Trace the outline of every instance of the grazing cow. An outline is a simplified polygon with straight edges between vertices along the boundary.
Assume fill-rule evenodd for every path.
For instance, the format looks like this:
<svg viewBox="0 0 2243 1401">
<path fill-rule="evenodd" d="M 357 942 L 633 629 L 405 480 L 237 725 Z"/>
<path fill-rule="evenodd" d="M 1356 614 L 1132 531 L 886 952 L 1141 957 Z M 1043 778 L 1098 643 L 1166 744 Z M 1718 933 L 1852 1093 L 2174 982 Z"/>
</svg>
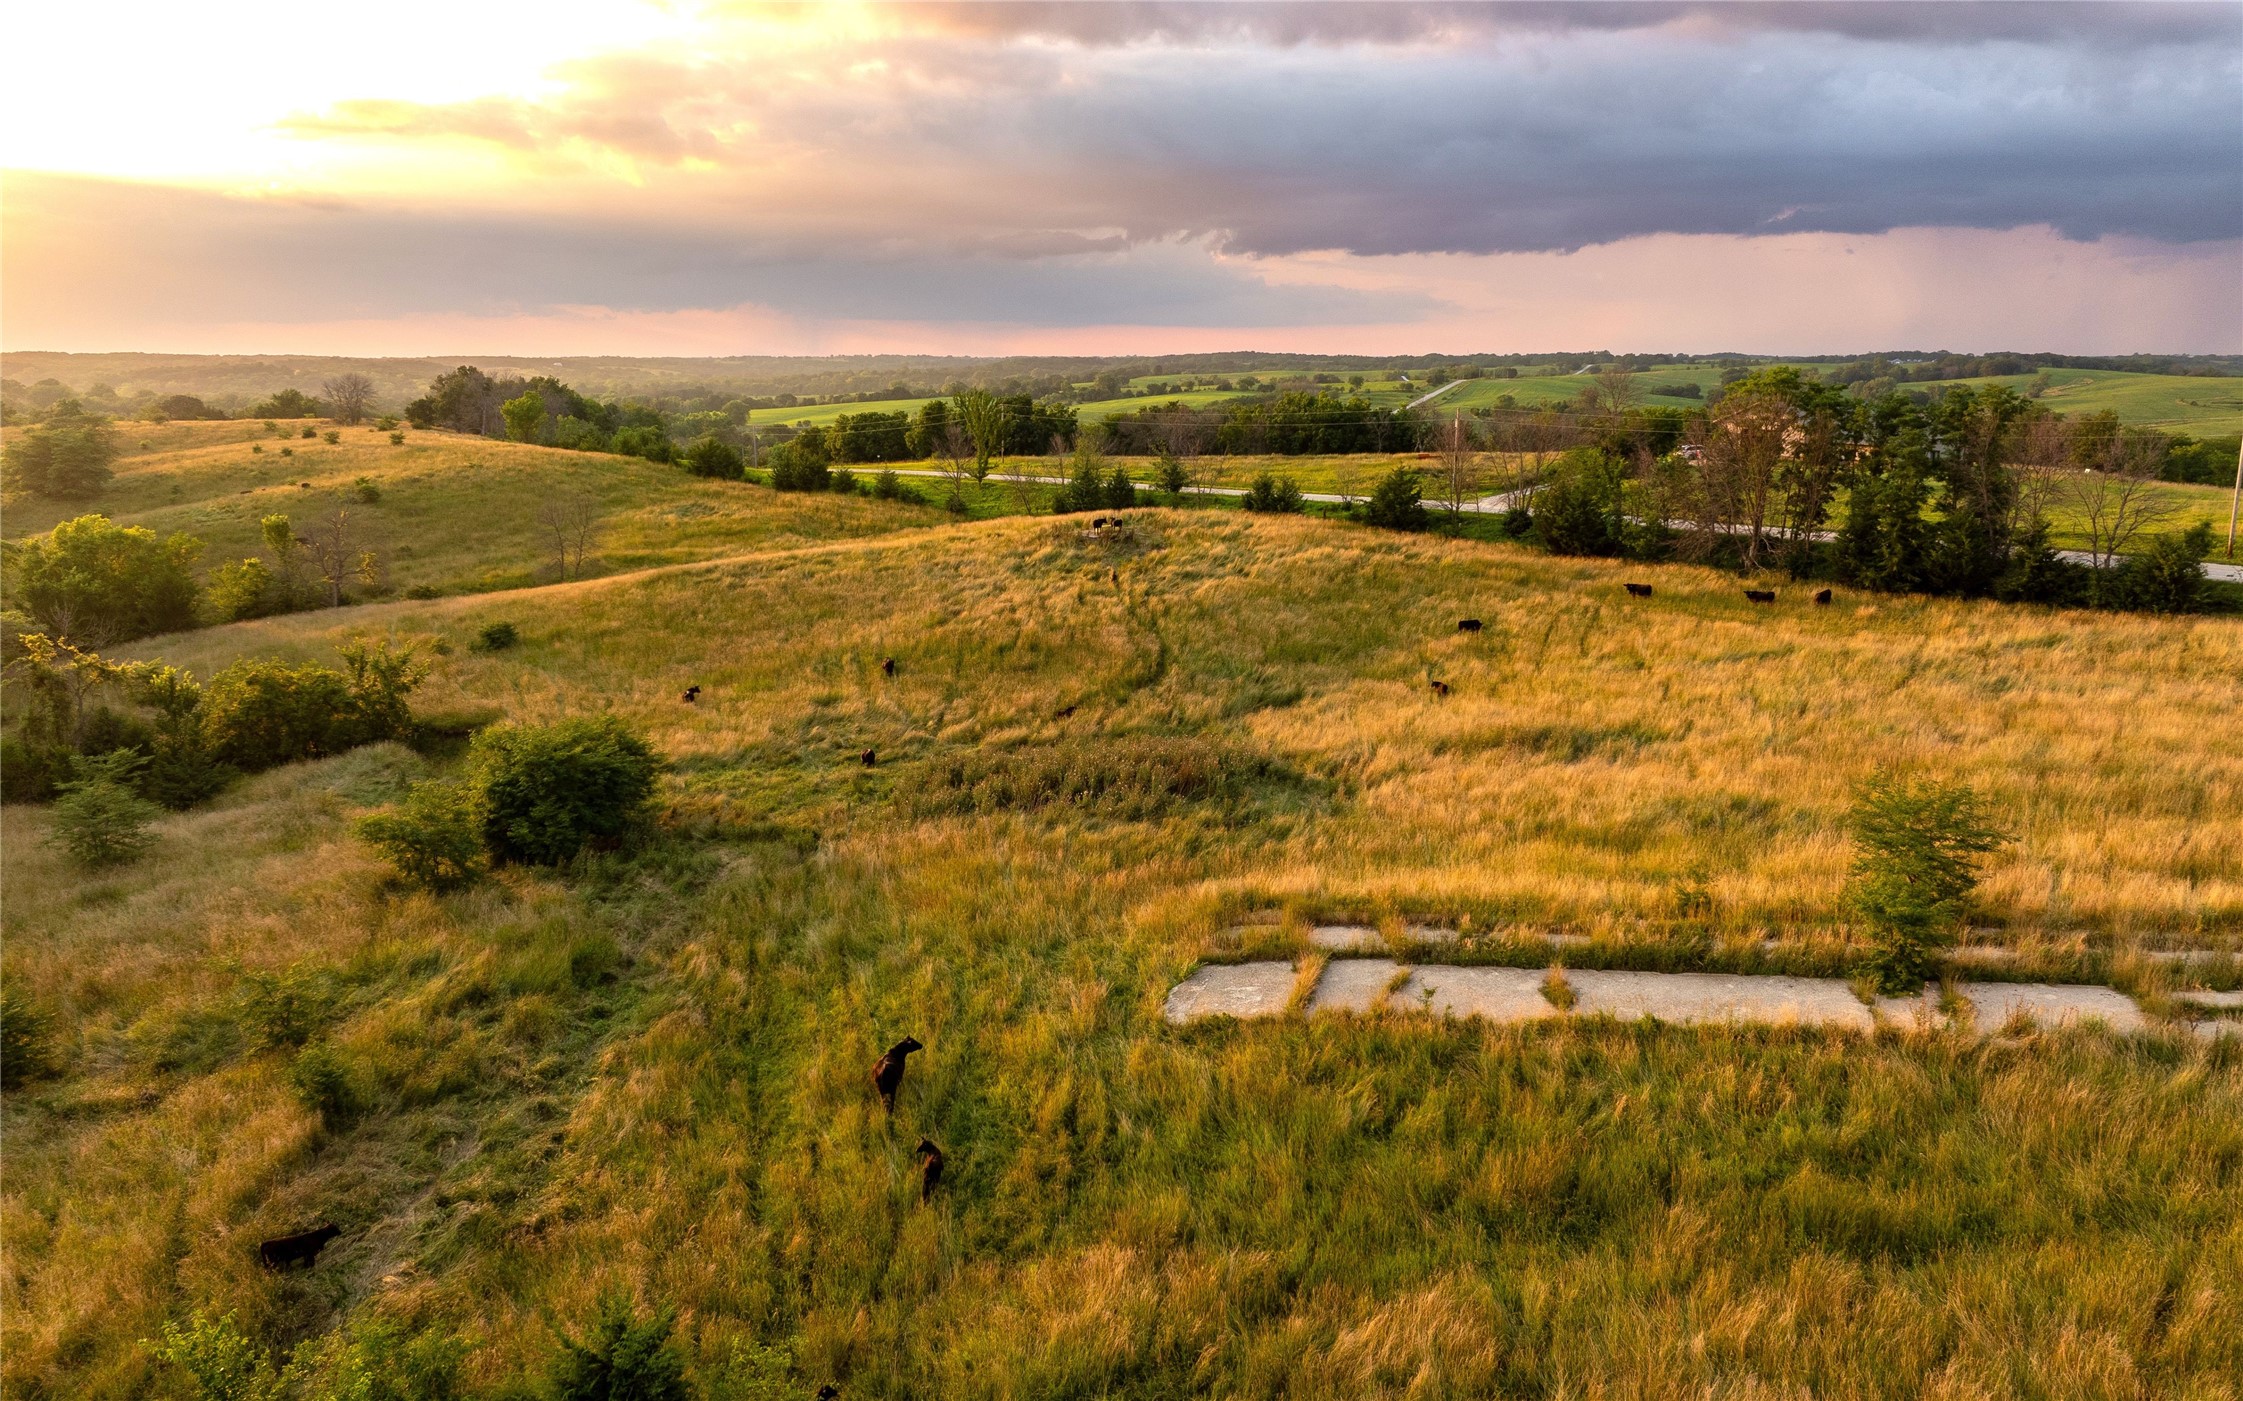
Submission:
<svg viewBox="0 0 2243 1401">
<path fill-rule="evenodd" d="M 1438 697 L 1445 697 L 1449 695 L 1451 690 L 1449 683 L 1441 680 L 1434 680 L 1430 683 L 1433 693 Z"/>
<path fill-rule="evenodd" d="M 920 1161 L 921 1183 L 921 1200 L 923 1204 L 929 1200 L 943 1173 L 945 1158 L 941 1150 L 929 1138 L 921 1137 L 915 1151 Z"/>
<path fill-rule="evenodd" d="M 1820 606 L 1826 606 L 1831 604 L 1833 597 L 1833 591 L 1829 588 L 1823 588 L 1813 595 L 1813 604 Z"/>
<path fill-rule="evenodd" d="M 862 750 L 859 757 L 863 766 L 869 768 L 875 767 L 877 760 L 876 751 L 870 747 Z"/>
<path fill-rule="evenodd" d="M 695 704 L 702 689 L 696 684 L 686 688 L 681 697 L 684 704 Z"/>
<path fill-rule="evenodd" d="M 925 1048 L 914 1038 L 908 1036 L 893 1046 L 877 1060 L 872 1071 L 872 1081 L 885 1107 L 892 1114 L 894 1107 L 894 1098 L 904 1075 L 907 1055 Z"/>
<path fill-rule="evenodd" d="M 883 659 L 881 666 L 884 676 L 892 678 L 896 675 L 897 665 L 896 661 L 891 657 Z"/>
<path fill-rule="evenodd" d="M 815 1401 L 836 1401 L 840 1394 L 838 1387 L 831 1383 L 821 1385 L 816 1394 Z"/>
<path fill-rule="evenodd" d="M 1773 604 L 1776 600 L 1776 593 L 1772 591 L 1747 589 L 1745 595 L 1749 601 L 1758 604 Z"/>
<path fill-rule="evenodd" d="M 1479 633 L 1482 629 L 1482 620 L 1475 618 L 1468 618 L 1458 621 L 1457 630 L 1461 633 Z"/>
<path fill-rule="evenodd" d="M 1630 597 L 1641 598 L 1648 598 L 1653 596 L 1654 589 L 1652 585 L 1642 583 L 1628 582 L 1623 585 Z"/>
<path fill-rule="evenodd" d="M 325 1223 L 313 1229 L 262 1241 L 258 1248 L 260 1263 L 267 1268 L 277 1270 L 296 1264 L 311 1265 L 327 1243 L 339 1234 L 339 1228 L 331 1223 Z"/>
<path fill-rule="evenodd" d="M 1107 527 L 1108 522 L 1107 518 L 1102 516 L 1094 518 L 1091 524 L 1094 529 Z"/>
<path fill-rule="evenodd" d="M 1059 718 L 1063 719 L 1072 717 L 1077 711 L 1077 705 L 1071 704 L 1055 712 L 1055 718 Z"/>
</svg>

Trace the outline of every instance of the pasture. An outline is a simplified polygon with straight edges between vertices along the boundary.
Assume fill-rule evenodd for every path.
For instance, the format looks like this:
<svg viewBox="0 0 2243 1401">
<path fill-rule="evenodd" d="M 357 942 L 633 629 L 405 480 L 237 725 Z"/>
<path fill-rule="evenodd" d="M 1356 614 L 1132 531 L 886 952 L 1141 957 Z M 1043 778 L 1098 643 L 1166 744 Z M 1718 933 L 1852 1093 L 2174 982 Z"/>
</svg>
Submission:
<svg viewBox="0 0 2243 1401">
<path fill-rule="evenodd" d="M 1741 957 L 1769 936 L 1784 959 L 1841 966 L 1855 937 L 1840 902 L 1848 785 L 1879 764 L 1970 780 L 2016 837 L 1988 869 L 1978 936 L 2055 967 L 2174 946 L 2243 948 L 2243 754 L 2228 742 L 2243 632 L 2231 619 L 2166 620 L 1840 593 L 1835 607 L 1749 607 L 1731 576 L 1232 512 L 1144 510 L 1129 540 L 1084 541 L 1073 522 L 1016 518 L 900 532 L 874 502 L 833 499 L 854 524 L 819 542 L 748 541 L 724 557 L 506 594 L 383 603 L 148 640 L 133 650 L 206 673 L 239 655 L 321 658 L 352 636 L 419 642 L 439 663 L 417 703 L 535 720 L 613 709 L 669 757 L 657 834 L 559 877 L 515 870 L 443 898 L 395 891 L 348 824 L 440 763 L 388 746 L 271 772 L 164 824 L 148 861 L 89 881 L 40 846 L 43 811 L 0 812 L 7 970 L 61 1026 L 65 1074 L 6 1098 L 4 1381 L 10 1395 L 140 1396 L 161 1383 L 137 1341 L 187 1309 L 225 1310 L 279 1344 L 371 1310 L 472 1338 L 471 1391 L 507 1395 L 610 1287 L 679 1307 L 683 1342 L 704 1370 L 737 1338 L 784 1346 L 800 1395 L 834 1379 L 847 1397 L 1676 1395 L 2231 1396 L 2243 1360 L 2243 1062 L 2234 1047 L 2079 1031 L 1996 1038 L 1575 1024 L 1499 1029 L 1392 1014 L 1170 1028 L 1161 998 L 1245 918 L 1347 918 L 1605 934 L 1673 967 Z M 301 1107 L 261 988 L 301 988 L 361 1107 L 328 1123 Z M 261 1271 L 254 1241 L 331 1216 L 345 1233 L 308 1274 Z M 889 1121 L 864 1079 L 878 1050 L 907 1032 L 924 1041 Z M 909 1149 L 925 1133 L 949 1156 L 944 1191 L 921 1207 Z M 465 646 L 496 620 L 524 639 L 495 656 Z"/>
</svg>

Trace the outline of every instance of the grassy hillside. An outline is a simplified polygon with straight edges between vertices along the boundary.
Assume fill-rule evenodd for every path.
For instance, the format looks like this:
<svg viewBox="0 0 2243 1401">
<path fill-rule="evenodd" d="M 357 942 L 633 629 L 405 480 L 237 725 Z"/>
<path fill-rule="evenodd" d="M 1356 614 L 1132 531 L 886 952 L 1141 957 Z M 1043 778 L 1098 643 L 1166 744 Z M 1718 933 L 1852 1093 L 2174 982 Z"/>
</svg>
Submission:
<svg viewBox="0 0 2243 1401">
<path fill-rule="evenodd" d="M 1752 609 L 1719 573 L 1577 561 L 1298 519 L 1149 511 L 1132 545 L 1085 543 L 1069 523 L 1019 519 L 805 545 L 525 592 L 297 615 L 142 644 L 201 672 L 239 655 L 323 656 L 354 634 L 450 642 L 424 704 L 491 704 L 522 720 L 613 708 L 671 756 L 659 836 L 562 879 L 516 872 L 444 899 L 394 893 L 346 825 L 429 762 L 388 748 L 265 774 L 204 811 L 168 819 L 150 860 L 93 882 L 71 878 L 39 843 L 44 813 L 0 812 L 7 977 L 56 1014 L 68 1074 L 7 1096 L 5 1383 L 10 1395 L 146 1395 L 153 1375 L 136 1341 L 187 1308 L 230 1309 L 259 1336 L 286 1343 L 365 1309 L 475 1336 L 469 1380 L 490 1395 L 539 1367 L 608 1287 L 672 1304 L 702 1366 L 738 1336 L 787 1346 L 798 1395 L 837 1379 L 848 1396 L 2229 1395 L 2243 1365 L 2243 1065 L 2233 1048 L 2072 1032 L 1995 1040 L 1569 1026 L 1499 1030 L 1390 1016 L 1171 1029 L 1158 1015 L 1167 987 L 1258 910 L 1604 932 L 1649 959 L 1844 964 L 1842 812 L 1851 780 L 1888 762 L 1972 780 L 2018 837 L 1989 870 L 1985 936 L 2057 960 L 2149 944 L 2243 945 L 2243 754 L 2228 742 L 2243 626 L 1842 595 L 1836 607 Z M 363 1107 L 325 1126 L 293 1097 L 261 986 L 304 987 Z M 254 1241 L 329 1216 L 346 1234 L 309 1274 L 260 1272 Z M 926 1042 L 889 1122 L 863 1080 L 876 1052 L 906 1031 Z M 919 1207 L 909 1149 L 924 1132 L 951 1155 L 946 1190 Z M 460 644 L 502 618 L 526 641 L 493 657 Z M 1055 782 L 1074 799 L 992 806 L 983 797 Z M 1621 577 L 1655 579 L 1656 599 L 1628 604 Z"/>
<path fill-rule="evenodd" d="M 2039 401 L 2053 411 L 2073 416 L 2107 410 L 2116 411 L 2124 422 L 2183 432 L 2199 437 L 2243 433 L 2243 378 L 2144 374 L 2101 370 L 2054 369 L 2048 372 L 2048 386 Z M 2035 385 L 2036 375 L 1945 381 L 1949 384 L 2001 384 L 2023 393 Z"/>
<path fill-rule="evenodd" d="M 581 492 L 595 501 L 601 520 L 590 571 L 604 573 L 925 525 L 943 518 L 931 507 L 796 495 L 693 477 L 678 467 L 614 455 L 574 453 L 440 432 L 409 432 L 402 446 L 373 429 L 339 429 L 341 443 L 272 437 L 257 423 L 213 422 L 124 427 L 130 447 L 104 497 L 87 507 L 28 500 L 9 503 L 6 538 L 22 538 L 86 510 L 97 510 L 124 524 L 189 533 L 207 542 L 206 566 L 258 553 L 262 518 L 285 513 L 300 528 L 340 505 L 352 511 L 387 557 L 390 586 L 399 591 L 423 584 L 451 592 L 521 587 L 553 578 L 537 512 L 548 500 Z M 355 493 L 360 480 L 374 484 L 380 499 L 367 505 Z"/>
</svg>

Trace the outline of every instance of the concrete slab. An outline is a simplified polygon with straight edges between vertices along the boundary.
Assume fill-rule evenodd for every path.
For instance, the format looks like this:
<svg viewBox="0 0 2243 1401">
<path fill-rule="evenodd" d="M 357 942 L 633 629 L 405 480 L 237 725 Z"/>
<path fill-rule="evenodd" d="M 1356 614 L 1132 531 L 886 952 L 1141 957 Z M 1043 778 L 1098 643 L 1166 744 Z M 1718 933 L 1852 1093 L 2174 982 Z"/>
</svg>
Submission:
<svg viewBox="0 0 2243 1401">
<path fill-rule="evenodd" d="M 1388 988 L 1404 967 L 1390 958 L 1345 958 L 1328 961 L 1308 1005 L 1309 1012 L 1342 1011 L 1365 1013 L 1372 1011 L 1385 999 Z"/>
<path fill-rule="evenodd" d="M 1496 1021 L 1525 1021 L 1561 1015 L 1539 992 L 1547 970 L 1443 965 L 1418 967 L 1390 1000 L 1396 1008 L 1424 1008 L 1450 1016 L 1481 1017 Z"/>
<path fill-rule="evenodd" d="M 2045 1028 L 2100 1019 L 2116 1032 L 2142 1031 L 2147 1022 L 2133 1000 L 2110 988 L 2091 985 L 2062 985 L 2027 983 L 1963 983 L 1958 985 L 1958 991 L 1974 1008 L 1977 1030 L 1982 1034 L 1994 1033 L 2015 1014 L 2024 1013 Z"/>
<path fill-rule="evenodd" d="M 2176 1000 L 2201 1007 L 2218 1008 L 2243 1008 L 2243 990 L 2219 992 L 2199 990 L 2190 990 L 2173 994 Z"/>
<path fill-rule="evenodd" d="M 1361 925 L 1317 925 L 1310 930 L 1310 943 L 1320 949 L 1337 952 L 1371 951 L 1384 952 L 1387 948 L 1387 942 L 1375 927 Z"/>
<path fill-rule="evenodd" d="M 1267 961 L 1230 965 L 1206 965 L 1196 970 L 1169 993 L 1163 1013 L 1169 1021 L 1179 1023 L 1214 1015 L 1242 1017 L 1274 1016 L 1284 1013 L 1295 982 L 1295 967 L 1290 961 Z"/>
<path fill-rule="evenodd" d="M 1608 1014 L 1625 1021 L 1650 1016 L 1669 1023 L 1746 1022 L 1835 1025 L 1867 1031 L 1875 1027 L 1873 1015 L 1844 981 L 1794 977 L 1578 970 L 1566 974 L 1578 996 L 1575 1015 Z"/>
</svg>

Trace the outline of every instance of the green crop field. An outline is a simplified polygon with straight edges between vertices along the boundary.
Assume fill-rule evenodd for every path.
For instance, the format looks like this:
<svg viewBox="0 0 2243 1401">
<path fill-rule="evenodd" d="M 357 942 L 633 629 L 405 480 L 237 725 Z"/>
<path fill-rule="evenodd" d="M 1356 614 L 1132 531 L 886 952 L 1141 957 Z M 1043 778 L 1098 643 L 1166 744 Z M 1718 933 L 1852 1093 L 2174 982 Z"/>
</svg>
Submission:
<svg viewBox="0 0 2243 1401">
<path fill-rule="evenodd" d="M 2243 1352 L 2243 1052 L 2170 1034 L 1710 1031 L 1592 1021 L 1498 1028 L 1410 1011 L 1172 1027 L 1159 1014 L 1167 989 L 1247 918 L 1386 920 L 1597 935 L 1654 966 L 1844 970 L 1860 947 L 1841 895 L 1849 785 L 1882 764 L 1969 780 L 2014 837 L 1988 865 L 1974 937 L 2018 950 L 2020 976 L 2109 969 L 2155 1005 L 2167 974 L 2139 949 L 2243 946 L 2243 751 L 2230 743 L 2243 625 L 1852 594 L 1828 608 L 1747 605 L 1731 575 L 1214 509 L 1140 511 L 1126 536 L 1047 517 L 950 520 L 937 509 L 697 481 L 653 464 L 427 435 L 251 456 L 237 426 L 196 425 L 125 461 L 108 503 L 122 518 L 240 532 L 254 512 L 375 479 L 426 576 L 459 587 L 536 568 L 521 534 L 539 496 L 582 483 L 631 529 L 602 579 L 290 615 L 143 641 L 121 651 L 210 674 L 236 657 L 329 660 L 346 640 L 386 637 L 435 663 L 416 706 L 532 722 L 610 711 L 666 756 L 653 825 L 634 845 L 554 873 L 515 867 L 441 897 L 397 888 L 351 824 L 458 758 L 385 745 L 270 771 L 158 826 L 147 858 L 87 877 L 46 844 L 48 809 L 0 809 L 7 986 L 47 1017 L 55 1074 L 6 1091 L 0 1387 L 21 1397 L 187 1395 L 141 1341 L 198 1312 L 278 1346 L 378 1315 L 466 1341 L 465 1395 L 521 1398 L 610 1289 L 677 1311 L 680 1344 L 711 1395 L 978 1396 L 1476 1397 L 1489 1395 L 2232 1396 Z M 272 1028 L 272 987 L 294 993 L 352 1108 L 307 1109 L 295 1042 Z M 343 1233 L 308 1272 L 261 1270 L 255 1242 L 324 1219 Z M 906 1032 L 925 1042 L 889 1119 L 865 1082 L 872 1057 Z M 781 1391 L 716 1390 L 734 1343 L 775 1346 Z M 921 1206 L 910 1151 L 923 1133 L 949 1154 L 943 1189 Z M 970 488 L 973 518 L 1039 507 L 1046 489 Z M 522 638 L 499 654 L 469 645 L 498 621 Z"/>
<path fill-rule="evenodd" d="M 2048 386 L 2038 401 L 2052 411 L 2072 415 L 2111 410 L 2127 423 L 2186 432 L 2199 437 L 2243 433 L 2243 378 L 2162 375 L 2100 370 L 2053 369 L 2047 372 Z M 1943 384 L 2000 384 L 2022 393 L 2033 390 L 2038 376 L 2027 375 L 1939 382 Z"/>
</svg>

